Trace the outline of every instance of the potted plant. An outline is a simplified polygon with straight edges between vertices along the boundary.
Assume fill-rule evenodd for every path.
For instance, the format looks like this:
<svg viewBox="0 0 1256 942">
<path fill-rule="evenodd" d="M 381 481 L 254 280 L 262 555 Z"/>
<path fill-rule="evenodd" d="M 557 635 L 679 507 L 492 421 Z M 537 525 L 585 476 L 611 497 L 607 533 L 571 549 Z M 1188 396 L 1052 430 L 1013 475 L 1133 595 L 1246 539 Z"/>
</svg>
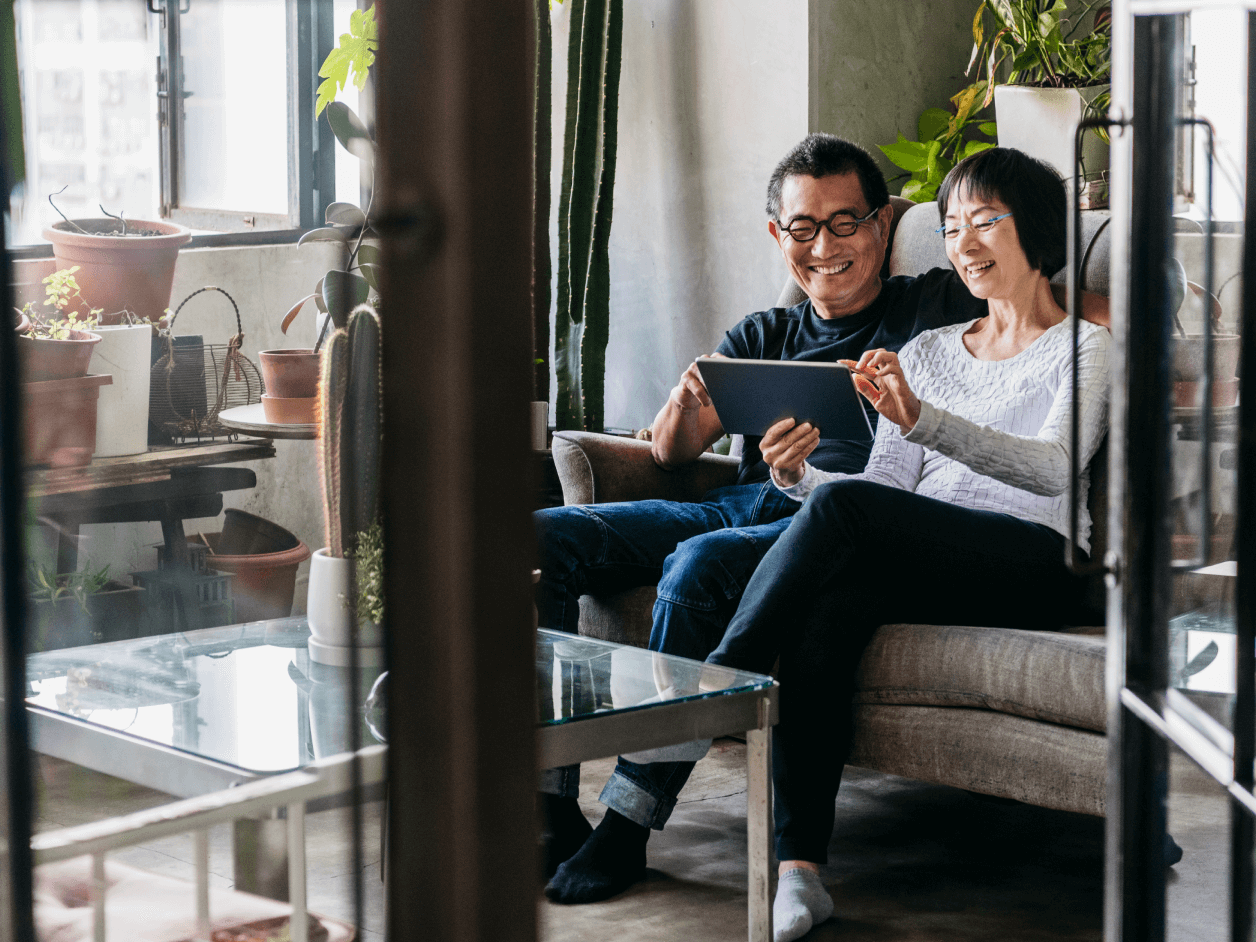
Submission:
<svg viewBox="0 0 1256 942">
<path fill-rule="evenodd" d="M 930 107 L 922 113 L 918 121 L 918 141 L 909 141 L 899 132 L 896 143 L 878 147 L 892 163 L 906 171 L 910 178 L 903 184 L 900 195 L 917 203 L 935 200 L 941 181 L 959 160 L 995 146 L 992 141 L 978 139 L 975 134 L 993 138 L 996 132 L 996 124 L 983 119 L 980 114 L 986 106 L 982 102 L 990 84 L 982 79 L 957 93 L 950 98 L 951 110 Z"/>
<path fill-rule="evenodd" d="M 299 300 L 285 313 L 280 327 L 284 333 L 309 301 L 325 318 L 314 348 L 262 351 L 259 357 L 268 395 L 262 398 L 268 421 L 293 421 L 301 408 L 312 412 L 319 374 L 319 353 L 330 326 L 343 329 L 353 308 L 369 300 L 378 308 L 379 248 L 365 239 L 377 236 L 369 221 L 373 196 L 365 210 L 350 202 L 334 202 L 326 209 L 324 226 L 303 234 L 297 245 L 328 241 L 342 246 L 346 259 L 344 267 L 327 271 L 310 293 Z M 373 167 L 375 144 L 364 122 L 345 104 L 334 99 L 351 78 L 358 90 L 364 89 L 378 44 L 378 28 L 374 6 L 351 12 L 349 32 L 341 35 L 338 46 L 329 53 L 318 74 L 324 77 L 316 99 L 316 117 L 325 114 L 338 142 L 346 151 Z M 304 399 L 304 405 L 291 405 L 267 399 Z M 313 421 L 312 413 L 304 420 Z"/>
<path fill-rule="evenodd" d="M 1109 102 L 1111 21 L 1107 0 L 1085 4 L 1070 16 L 1067 0 L 982 0 L 973 22 L 974 45 L 968 71 L 988 83 L 984 104 L 994 100 L 1000 145 L 1018 148 L 1054 165 L 1068 181 L 1074 176 L 1074 131 L 1081 118 L 1106 114 Z M 1107 133 L 1088 134 L 1083 151 L 1083 182 L 1100 181 L 1107 168 Z M 1005 63 L 1009 71 L 1006 83 L 999 83 L 995 75 Z M 993 24 L 987 29 L 984 17 L 988 14 Z"/>
<path fill-rule="evenodd" d="M 42 236 L 52 243 L 58 268 L 79 270 L 83 299 L 75 303 L 76 313 L 85 314 L 89 304 L 105 312 L 103 324 L 120 323 L 120 312 L 128 311 L 151 323 L 159 322 L 169 306 L 175 266 L 179 248 L 191 239 L 190 231 L 182 226 L 165 221 L 131 220 L 105 213 L 105 218 L 70 220 L 62 214 L 62 220 L 43 231 Z"/>
<path fill-rule="evenodd" d="M 346 328 L 337 328 L 329 339 L 322 360 L 319 413 L 319 447 L 327 545 L 311 556 L 307 612 L 311 635 L 309 642 L 310 657 L 321 663 L 342 666 L 349 664 L 349 647 L 355 643 L 354 620 L 358 648 L 377 648 L 381 643 L 379 619 L 382 615 L 382 534 L 379 501 L 379 460 L 382 429 L 380 356 L 381 336 L 379 315 L 366 303 L 351 312 Z M 376 655 L 365 654 L 364 664 L 378 659 Z"/>
<path fill-rule="evenodd" d="M 87 568 L 71 573 L 57 573 L 54 567 L 31 562 L 28 567 L 28 593 L 32 603 L 32 632 L 29 650 L 35 652 L 136 637 L 140 619 L 142 588 L 125 584 L 110 578 L 108 565 L 98 569 Z"/>
</svg>

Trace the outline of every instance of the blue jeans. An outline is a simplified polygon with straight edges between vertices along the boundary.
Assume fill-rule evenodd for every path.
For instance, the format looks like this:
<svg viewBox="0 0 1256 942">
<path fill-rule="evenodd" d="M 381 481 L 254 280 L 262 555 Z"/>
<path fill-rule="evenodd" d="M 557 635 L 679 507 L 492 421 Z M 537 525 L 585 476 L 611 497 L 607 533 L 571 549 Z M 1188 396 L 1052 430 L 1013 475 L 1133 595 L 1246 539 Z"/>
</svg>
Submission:
<svg viewBox="0 0 1256 942">
<path fill-rule="evenodd" d="M 644 585 L 658 585 L 649 648 L 702 661 L 718 645 L 755 568 L 801 506 L 768 483 L 718 487 L 697 504 L 656 500 L 550 508 L 534 513 L 541 572 L 536 598 L 540 626 L 577 633 L 580 595 L 606 596 Z M 694 763 L 689 762 L 637 764 L 622 760 L 600 798 L 606 805 L 642 825 L 661 829 Z M 578 793 L 579 766 L 543 771 L 541 791 L 574 798 Z"/>
<path fill-rule="evenodd" d="M 764 673 L 780 658 L 780 722 L 773 735 L 777 859 L 824 863 L 834 823 L 835 799 L 851 741 L 855 674 L 864 649 L 878 625 L 899 622 L 1048 629 L 1065 624 L 1090 624 L 1095 614 L 1082 610 L 1083 581 L 1069 573 L 1063 563 L 1064 537 L 1049 528 L 1000 513 L 968 509 L 928 497 L 865 481 L 838 481 L 817 488 L 755 572 L 737 612 L 709 662 Z"/>
</svg>

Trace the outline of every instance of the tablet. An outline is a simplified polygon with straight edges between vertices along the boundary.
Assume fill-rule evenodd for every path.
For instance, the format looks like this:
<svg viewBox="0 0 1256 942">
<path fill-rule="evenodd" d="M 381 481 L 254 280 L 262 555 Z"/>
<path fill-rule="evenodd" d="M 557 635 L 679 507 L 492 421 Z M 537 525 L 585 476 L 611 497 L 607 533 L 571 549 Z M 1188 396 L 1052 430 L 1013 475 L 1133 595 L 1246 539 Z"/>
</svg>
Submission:
<svg viewBox="0 0 1256 942">
<path fill-rule="evenodd" d="M 873 437 L 873 428 L 846 366 L 835 362 L 753 360 L 717 357 L 699 357 L 696 362 L 725 433 L 760 436 L 777 421 L 787 417 L 810 423 L 820 430 L 820 438 L 870 441 Z"/>
</svg>

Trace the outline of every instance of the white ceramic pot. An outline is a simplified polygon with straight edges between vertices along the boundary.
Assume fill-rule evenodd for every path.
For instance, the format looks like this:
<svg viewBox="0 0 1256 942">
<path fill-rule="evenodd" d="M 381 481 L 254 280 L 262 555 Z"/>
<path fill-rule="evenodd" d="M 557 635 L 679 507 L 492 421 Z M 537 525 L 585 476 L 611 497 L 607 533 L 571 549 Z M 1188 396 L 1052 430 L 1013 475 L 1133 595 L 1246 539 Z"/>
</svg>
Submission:
<svg viewBox="0 0 1256 942">
<path fill-rule="evenodd" d="M 151 327 L 147 325 L 132 326 L 101 326 L 92 330 L 102 338 L 94 351 L 91 369 L 94 373 L 113 375 L 113 384 L 101 387 L 97 410 L 96 457 L 103 457 L 140 454 L 148 450 L 148 424 L 150 391 Z"/>
<path fill-rule="evenodd" d="M 330 556 L 325 547 L 316 551 L 311 558 L 307 602 L 307 619 L 311 633 L 308 648 L 311 659 L 321 664 L 349 667 L 353 615 L 350 599 L 353 560 Z M 382 635 L 378 625 L 370 621 L 359 623 L 357 633 L 358 659 L 360 666 L 379 666 L 382 662 Z"/>
<path fill-rule="evenodd" d="M 995 88 L 995 103 L 998 146 L 1016 148 L 1054 166 L 1067 181 L 1074 176 L 1074 135 L 1076 127 L 1084 115 L 1087 103 L 1109 88 L 1106 84 L 1078 89 L 1037 88 L 1013 85 L 1000 85 Z M 1093 179 L 1108 168 L 1108 146 L 1095 132 L 1087 132 L 1083 142 L 1083 163 L 1087 179 Z"/>
</svg>

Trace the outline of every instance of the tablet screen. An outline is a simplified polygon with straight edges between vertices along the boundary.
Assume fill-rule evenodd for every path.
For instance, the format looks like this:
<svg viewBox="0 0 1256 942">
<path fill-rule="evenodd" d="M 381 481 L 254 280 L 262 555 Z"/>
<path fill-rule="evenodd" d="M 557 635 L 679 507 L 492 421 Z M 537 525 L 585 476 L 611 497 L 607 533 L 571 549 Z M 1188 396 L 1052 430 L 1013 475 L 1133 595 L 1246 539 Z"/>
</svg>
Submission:
<svg viewBox="0 0 1256 942">
<path fill-rule="evenodd" d="M 873 428 L 845 365 L 832 362 L 752 360 L 702 356 L 696 361 L 725 433 L 759 436 L 782 418 L 793 418 L 799 423 L 808 422 L 820 430 L 820 438 L 871 441 Z"/>
</svg>

